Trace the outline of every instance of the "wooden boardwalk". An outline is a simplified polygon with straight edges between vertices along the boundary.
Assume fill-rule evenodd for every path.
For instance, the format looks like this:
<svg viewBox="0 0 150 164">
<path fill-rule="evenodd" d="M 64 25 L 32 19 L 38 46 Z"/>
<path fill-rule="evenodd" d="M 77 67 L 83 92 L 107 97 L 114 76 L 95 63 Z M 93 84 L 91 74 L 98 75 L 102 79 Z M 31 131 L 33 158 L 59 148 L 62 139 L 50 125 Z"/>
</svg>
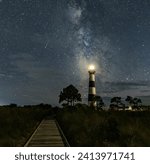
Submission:
<svg viewBox="0 0 150 164">
<path fill-rule="evenodd" d="M 55 119 L 45 119 L 43 120 L 42 121 L 38 127 L 32 135 L 25 145 L 25 147 L 60 147 L 69 146 L 69 143 L 67 146 L 64 141 L 66 140 L 65 135 L 64 137 L 63 133 L 60 128 Z"/>
</svg>

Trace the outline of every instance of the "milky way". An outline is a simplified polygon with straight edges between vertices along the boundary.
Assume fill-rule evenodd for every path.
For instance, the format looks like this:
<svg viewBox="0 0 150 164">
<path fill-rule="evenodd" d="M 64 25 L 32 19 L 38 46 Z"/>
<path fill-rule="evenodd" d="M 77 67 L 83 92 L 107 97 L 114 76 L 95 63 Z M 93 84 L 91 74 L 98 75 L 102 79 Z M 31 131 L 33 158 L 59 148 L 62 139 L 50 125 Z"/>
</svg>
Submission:
<svg viewBox="0 0 150 164">
<path fill-rule="evenodd" d="M 140 96 L 145 103 L 149 102 L 150 90 L 150 50 L 149 46 L 150 40 L 150 4 L 149 0 L 129 0 L 125 1 L 115 0 L 56 0 L 35 0 L 1 0 L 0 3 L 0 104 L 6 104 L 10 103 L 27 104 L 50 103 L 54 105 L 58 105 L 58 96 L 61 90 L 68 85 L 72 84 L 76 86 L 82 94 L 84 102 L 87 102 L 88 82 L 88 75 L 87 68 L 89 64 L 93 63 L 96 67 L 96 79 L 97 93 L 105 99 L 115 96 L 119 96 L 126 97 L 127 95 L 134 96 Z"/>
</svg>

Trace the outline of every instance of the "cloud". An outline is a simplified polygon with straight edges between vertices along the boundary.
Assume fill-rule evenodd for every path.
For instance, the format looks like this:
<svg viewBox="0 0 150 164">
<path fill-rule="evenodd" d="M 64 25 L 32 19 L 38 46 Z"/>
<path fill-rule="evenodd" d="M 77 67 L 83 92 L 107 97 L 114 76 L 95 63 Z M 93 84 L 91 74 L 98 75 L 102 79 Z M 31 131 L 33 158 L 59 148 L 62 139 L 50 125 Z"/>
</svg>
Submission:
<svg viewBox="0 0 150 164">
<path fill-rule="evenodd" d="M 73 24 L 78 25 L 80 22 L 82 14 L 82 10 L 79 6 L 78 8 L 74 6 L 69 6 L 68 9 L 68 13 L 69 19 Z"/>
<path fill-rule="evenodd" d="M 147 90 L 141 90 L 142 93 L 150 93 L 150 88 Z"/>
<path fill-rule="evenodd" d="M 35 79 L 39 81 L 41 80 L 43 81 L 50 77 L 51 76 L 57 77 L 58 76 L 62 76 L 64 75 L 57 70 L 53 69 L 49 62 L 48 64 L 47 58 L 44 59 L 44 58 L 39 61 L 36 57 L 28 53 L 19 53 L 21 54 L 13 55 L 11 56 L 11 60 L 13 60 L 13 64 L 18 72 L 21 72 L 29 78 L 33 80 L 35 80 Z M 43 59 L 43 63 L 42 61 Z"/>
<path fill-rule="evenodd" d="M 144 96 L 145 95 L 149 95 L 150 93 L 150 82 L 138 81 L 140 82 L 102 82 L 97 80 L 96 83 L 97 89 L 97 93 L 101 95 L 102 96 L 111 96 L 109 97 L 116 96 L 121 96 L 126 97 L 128 95 L 135 96 L 139 95 L 140 97 L 140 95 Z M 144 89 L 144 93 L 143 91 Z M 148 92 L 145 92 L 146 91 Z"/>
<path fill-rule="evenodd" d="M 149 91 L 149 95 L 145 96 L 139 96 L 139 98 L 141 98 L 143 106 L 144 105 L 150 105 L 150 93 Z"/>
<path fill-rule="evenodd" d="M 0 73 L 0 78 L 3 77 L 7 76 L 6 75 L 2 73 Z"/>
<path fill-rule="evenodd" d="M 12 62 L 13 63 L 12 72 L 16 72 L 14 76 L 11 80 L 11 86 L 8 82 L 8 79 L 6 83 L 4 84 L 2 89 L 1 87 L 2 94 L 4 89 L 6 93 L 6 95 L 7 96 L 3 95 L 4 97 L 8 97 L 7 99 L 10 103 L 14 101 L 15 102 L 21 104 L 36 104 L 41 102 L 45 103 L 49 103 L 53 102 L 54 103 L 58 102 L 58 96 L 60 92 L 61 89 L 67 84 L 67 80 L 66 75 L 63 71 L 58 69 L 54 69 L 47 57 L 40 58 L 40 63 L 36 56 L 35 56 L 29 53 L 19 53 L 9 57 L 9 58 Z M 0 78 L 2 77 L 4 80 L 5 74 L 0 74 Z M 17 96 L 13 97 L 14 93 Z M 56 83 L 57 80 L 57 85 Z"/>
</svg>

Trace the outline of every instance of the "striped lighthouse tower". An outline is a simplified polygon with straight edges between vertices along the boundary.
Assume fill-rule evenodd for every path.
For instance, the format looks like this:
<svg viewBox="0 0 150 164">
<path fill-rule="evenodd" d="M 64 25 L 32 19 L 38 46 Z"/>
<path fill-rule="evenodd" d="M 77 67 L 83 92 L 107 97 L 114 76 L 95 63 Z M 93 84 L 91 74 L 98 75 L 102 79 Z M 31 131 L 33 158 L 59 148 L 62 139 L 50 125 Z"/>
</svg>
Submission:
<svg viewBox="0 0 150 164">
<path fill-rule="evenodd" d="M 88 105 L 92 107 L 96 107 L 96 100 L 95 99 L 96 93 L 95 78 L 95 73 L 96 73 L 94 65 L 90 65 L 89 68 L 88 73 L 89 71 L 89 86 L 88 101 Z"/>
</svg>

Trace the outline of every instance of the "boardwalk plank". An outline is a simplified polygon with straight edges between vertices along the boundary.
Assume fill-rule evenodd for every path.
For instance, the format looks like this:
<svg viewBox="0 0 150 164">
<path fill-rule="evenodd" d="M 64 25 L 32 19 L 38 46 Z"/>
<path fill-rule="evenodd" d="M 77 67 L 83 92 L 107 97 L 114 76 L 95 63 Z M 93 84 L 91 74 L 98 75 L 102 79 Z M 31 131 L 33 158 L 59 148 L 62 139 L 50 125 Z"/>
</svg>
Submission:
<svg viewBox="0 0 150 164">
<path fill-rule="evenodd" d="M 65 145 L 62 138 L 60 133 L 56 124 L 56 121 L 53 119 L 44 119 L 40 124 L 28 141 L 25 145 L 25 147 L 64 147 Z"/>
</svg>

